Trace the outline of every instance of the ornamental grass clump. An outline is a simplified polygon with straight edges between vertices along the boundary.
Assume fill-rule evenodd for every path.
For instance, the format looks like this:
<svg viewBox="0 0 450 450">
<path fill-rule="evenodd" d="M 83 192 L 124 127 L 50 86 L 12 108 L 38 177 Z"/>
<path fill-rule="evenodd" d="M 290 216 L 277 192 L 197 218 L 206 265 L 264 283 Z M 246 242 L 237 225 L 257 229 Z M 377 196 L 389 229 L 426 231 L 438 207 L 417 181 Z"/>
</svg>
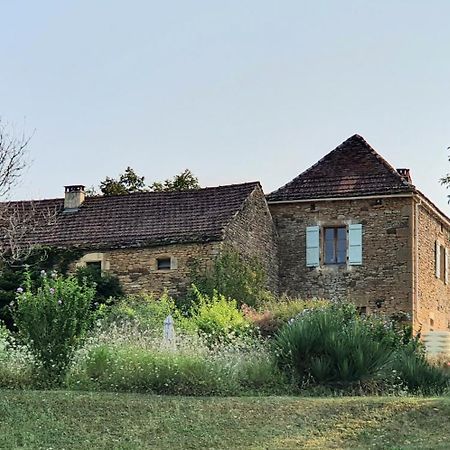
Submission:
<svg viewBox="0 0 450 450">
<path fill-rule="evenodd" d="M 95 288 L 83 281 L 79 281 L 73 277 L 62 277 L 53 272 L 49 277 L 43 270 L 39 286 L 33 288 L 30 274 L 26 273 L 23 287 L 18 288 L 15 304 L 12 307 L 12 312 L 19 336 L 34 357 L 36 372 L 44 386 L 57 385 L 62 382 L 67 369 L 77 348 L 80 346 L 92 320 L 91 304 L 95 294 Z"/>
<path fill-rule="evenodd" d="M 279 332 L 274 341 L 274 346 L 279 365 L 283 370 L 295 378 L 300 385 L 311 384 L 320 384 L 341 387 L 351 386 L 357 383 L 365 383 L 378 377 L 389 364 L 393 350 L 383 339 L 377 340 L 373 338 L 372 330 L 364 320 L 360 320 L 350 306 L 336 306 L 308 311 L 286 326 Z"/>
</svg>

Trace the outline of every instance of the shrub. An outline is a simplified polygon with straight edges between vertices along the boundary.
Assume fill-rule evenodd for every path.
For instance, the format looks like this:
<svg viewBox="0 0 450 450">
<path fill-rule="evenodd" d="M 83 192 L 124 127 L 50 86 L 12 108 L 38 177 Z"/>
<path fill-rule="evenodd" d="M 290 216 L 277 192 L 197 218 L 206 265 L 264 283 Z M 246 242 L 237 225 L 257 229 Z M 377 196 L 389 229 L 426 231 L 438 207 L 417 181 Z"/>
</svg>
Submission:
<svg viewBox="0 0 450 450">
<path fill-rule="evenodd" d="M 191 276 L 192 282 L 200 292 L 210 297 L 214 296 L 214 291 L 220 292 L 225 298 L 235 299 L 240 307 L 243 303 L 250 306 L 255 306 L 270 296 L 266 286 L 267 282 L 267 276 L 260 262 L 254 258 L 243 259 L 238 252 L 228 249 L 217 256 L 211 268 L 205 270 L 194 263 L 191 268 Z M 188 309 L 192 302 L 197 301 L 197 295 L 195 290 L 188 293 Z"/>
<path fill-rule="evenodd" d="M 252 332 L 251 325 L 242 312 L 238 307 L 236 300 L 230 300 L 215 290 L 211 296 L 203 294 L 193 285 L 193 291 L 196 296 L 196 301 L 190 309 L 190 315 L 189 319 L 185 319 L 186 328 L 192 327 L 198 331 L 210 344 L 230 342 L 236 338 L 248 335 Z"/>
<path fill-rule="evenodd" d="M 95 293 L 94 300 L 96 303 L 103 304 L 112 299 L 116 299 L 122 297 L 124 294 L 122 287 L 118 278 L 110 273 L 104 272 L 103 273 L 95 267 L 86 266 L 77 269 L 76 273 L 76 277 L 81 284 L 85 280 L 95 288 Z"/>
<path fill-rule="evenodd" d="M 274 345 L 280 366 L 284 370 L 293 376 L 302 384 L 309 382 L 321 384 L 342 385 L 342 386 L 364 382 L 379 375 L 383 368 L 388 364 L 392 350 L 381 341 L 374 340 L 370 328 L 363 320 L 359 320 L 352 311 L 352 307 L 346 305 L 308 311 L 290 324 L 283 327 L 275 338 Z"/>
<path fill-rule="evenodd" d="M 101 308 L 100 312 L 103 317 L 102 321 L 104 325 L 117 324 L 132 324 L 137 327 L 142 329 L 155 331 L 161 335 L 164 321 L 169 314 L 178 319 L 179 315 L 174 300 L 165 293 L 158 298 L 150 294 L 130 295 L 123 298 L 109 307 L 105 307 Z M 179 320 L 176 325 L 180 325 Z"/>
<path fill-rule="evenodd" d="M 263 303 L 261 306 L 256 309 L 244 304 L 241 308 L 245 317 L 259 330 L 262 336 L 267 337 L 272 336 L 284 325 L 306 310 L 310 310 L 318 308 L 323 308 L 330 305 L 330 302 L 323 300 L 309 300 L 305 301 L 297 299 L 291 299 L 287 297 L 282 297 L 279 299 L 272 299 Z"/>
<path fill-rule="evenodd" d="M 80 344 L 86 332 L 91 320 L 90 306 L 95 293 L 93 288 L 83 283 L 78 282 L 76 278 L 72 277 L 65 278 L 57 276 L 47 277 L 46 273 L 42 271 L 41 284 L 34 290 L 28 273 L 24 285 L 24 289 L 19 288 L 13 314 L 20 336 L 34 356 L 43 380 L 47 384 L 60 383 L 76 349 Z"/>
<path fill-rule="evenodd" d="M 392 368 L 404 384 L 409 393 L 419 393 L 425 395 L 437 395 L 442 393 L 449 387 L 450 379 L 449 375 L 443 368 L 429 362 L 426 358 L 424 353 L 419 351 L 410 345 L 401 351 L 398 351 L 393 359 Z"/>
</svg>

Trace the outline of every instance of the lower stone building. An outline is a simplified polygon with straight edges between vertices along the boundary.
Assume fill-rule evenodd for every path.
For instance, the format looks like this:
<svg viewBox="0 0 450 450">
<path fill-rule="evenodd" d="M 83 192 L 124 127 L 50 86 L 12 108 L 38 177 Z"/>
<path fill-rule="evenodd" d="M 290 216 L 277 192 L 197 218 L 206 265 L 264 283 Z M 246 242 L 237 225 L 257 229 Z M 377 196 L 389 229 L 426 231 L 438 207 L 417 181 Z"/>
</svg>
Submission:
<svg viewBox="0 0 450 450">
<path fill-rule="evenodd" d="M 415 331 L 448 330 L 450 323 L 450 290 L 448 270 L 450 219 L 413 185 L 408 169 L 395 169 L 374 150 L 361 136 L 354 135 L 296 178 L 266 197 L 258 182 L 215 187 L 181 192 L 149 192 L 110 197 L 85 197 L 83 185 L 66 186 L 65 198 L 33 202 L 33 210 L 56 210 L 54 220 L 28 234 L 27 239 L 30 243 L 78 249 L 84 254 L 76 265 L 94 265 L 117 276 L 128 294 L 143 291 L 159 293 L 166 289 L 173 295 L 183 295 L 189 283 L 192 264 L 207 267 L 224 248 L 234 248 L 244 257 L 258 258 L 267 273 L 268 287 L 275 292 L 303 298 L 321 298 L 352 301 L 364 312 L 411 317 Z M 16 202 L 13 207 L 26 210 L 28 202 Z"/>
</svg>

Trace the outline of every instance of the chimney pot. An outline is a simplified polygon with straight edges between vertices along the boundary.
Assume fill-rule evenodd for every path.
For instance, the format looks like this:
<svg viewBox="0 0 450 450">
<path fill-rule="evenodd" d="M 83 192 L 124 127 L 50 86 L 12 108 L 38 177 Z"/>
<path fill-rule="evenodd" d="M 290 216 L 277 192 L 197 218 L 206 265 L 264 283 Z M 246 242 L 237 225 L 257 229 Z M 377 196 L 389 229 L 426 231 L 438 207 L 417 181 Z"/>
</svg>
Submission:
<svg viewBox="0 0 450 450">
<path fill-rule="evenodd" d="M 411 179 L 410 169 L 404 168 L 398 168 L 397 171 L 403 179 L 409 183 L 412 183 L 412 177 Z"/>
<path fill-rule="evenodd" d="M 76 212 L 85 200 L 85 185 L 65 185 L 64 212 Z"/>
</svg>

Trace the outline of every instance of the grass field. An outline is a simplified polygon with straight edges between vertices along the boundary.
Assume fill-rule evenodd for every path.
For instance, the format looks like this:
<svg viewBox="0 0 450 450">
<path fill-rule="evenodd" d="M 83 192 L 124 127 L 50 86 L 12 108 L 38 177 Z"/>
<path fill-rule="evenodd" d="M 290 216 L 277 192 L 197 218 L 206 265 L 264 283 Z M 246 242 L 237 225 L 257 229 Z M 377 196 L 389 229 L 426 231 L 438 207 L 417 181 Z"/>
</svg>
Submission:
<svg viewBox="0 0 450 450">
<path fill-rule="evenodd" d="M 407 449 L 450 449 L 450 399 L 398 398 L 304 398 L 280 397 L 216 398 L 162 397 L 126 394 L 58 392 L 0 391 L 0 449 L 145 449 L 149 448 L 172 449 L 230 449 L 343 448 Z"/>
</svg>

